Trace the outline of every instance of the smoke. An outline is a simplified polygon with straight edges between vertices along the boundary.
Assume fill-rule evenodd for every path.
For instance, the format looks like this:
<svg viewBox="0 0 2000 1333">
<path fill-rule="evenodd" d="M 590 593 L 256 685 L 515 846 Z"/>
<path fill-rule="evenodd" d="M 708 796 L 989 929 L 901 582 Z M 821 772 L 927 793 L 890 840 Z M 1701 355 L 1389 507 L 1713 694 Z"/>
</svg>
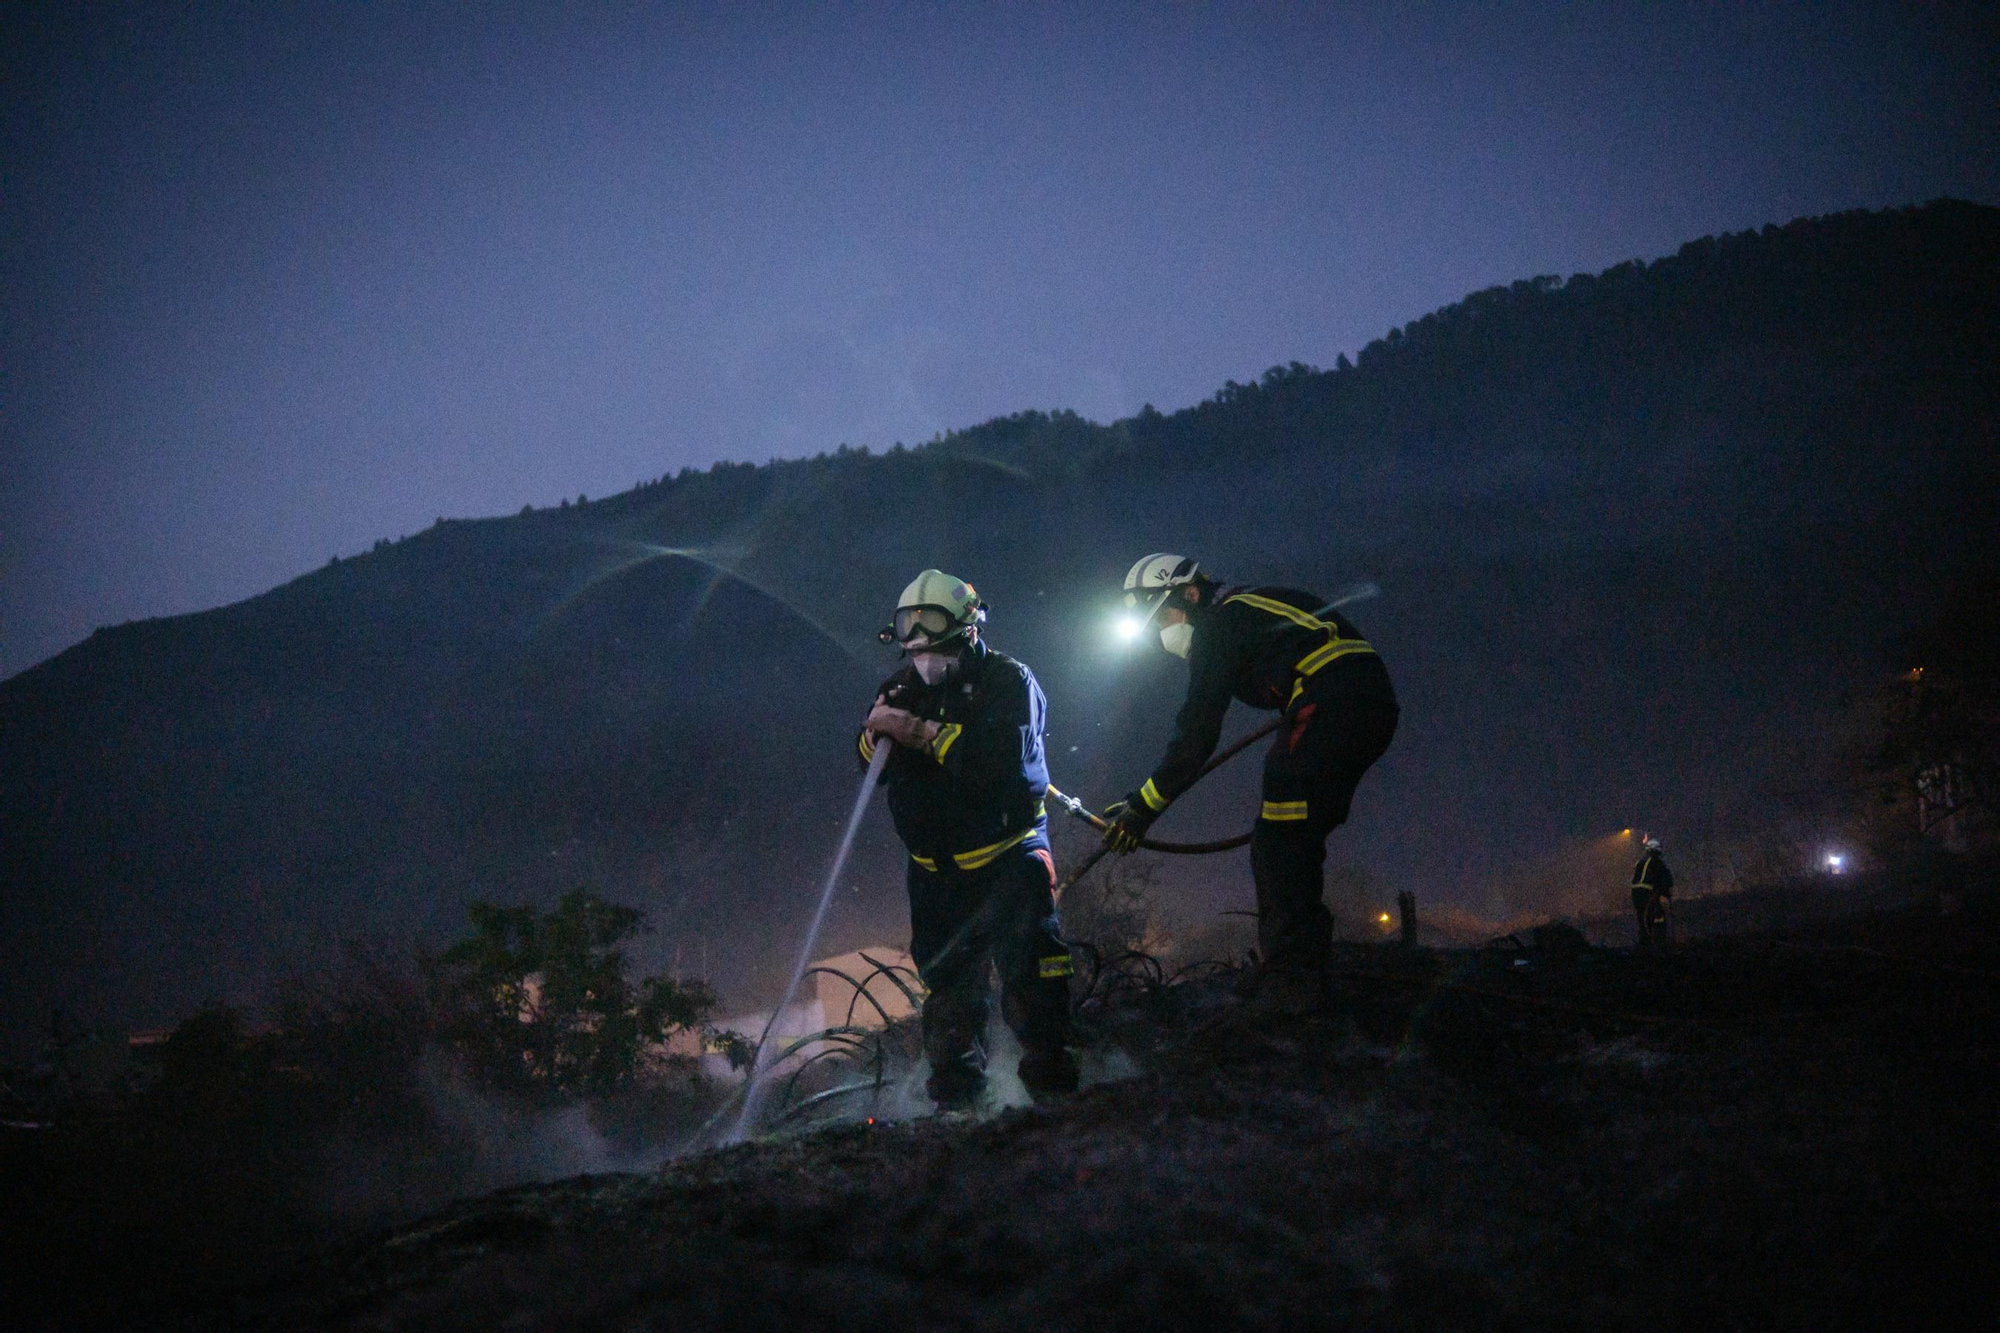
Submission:
<svg viewBox="0 0 2000 1333">
<path fill-rule="evenodd" d="M 422 1115 L 398 1130 L 344 1135 L 322 1145 L 319 1204 L 330 1218 L 345 1223 L 384 1224 L 430 1212 L 457 1200 L 515 1186 L 585 1175 L 650 1172 L 696 1146 L 700 1125 L 721 1095 L 720 1089 L 692 1080 L 680 1090 L 656 1088 L 613 1100 L 530 1106 L 480 1089 L 449 1050 L 434 1046 L 421 1053 L 414 1071 L 414 1085 Z"/>
</svg>

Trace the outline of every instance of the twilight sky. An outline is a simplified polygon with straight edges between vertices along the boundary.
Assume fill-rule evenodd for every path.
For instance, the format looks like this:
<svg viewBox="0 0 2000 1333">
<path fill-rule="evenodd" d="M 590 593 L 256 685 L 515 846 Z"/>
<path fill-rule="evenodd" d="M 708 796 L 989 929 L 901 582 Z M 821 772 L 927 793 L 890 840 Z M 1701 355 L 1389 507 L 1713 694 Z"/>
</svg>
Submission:
<svg viewBox="0 0 2000 1333">
<path fill-rule="evenodd" d="M 222 605 L 431 522 L 612 493 L 679 467 L 914 441 L 1026 407 L 1070 407 L 1105 422 L 1152 403 L 1170 411 L 1293 358 L 1319 364 L 1485 285 L 1663 255 L 1692 237 L 1830 211 L 1956 196 L 2000 203 L 2000 27 L 1982 5 L 1660 3 L 1586 5 L 591 5 L 321 4 L 10 6 L 5 10 L 0 172 L 0 678 L 22 670 L 108 623 Z"/>
</svg>

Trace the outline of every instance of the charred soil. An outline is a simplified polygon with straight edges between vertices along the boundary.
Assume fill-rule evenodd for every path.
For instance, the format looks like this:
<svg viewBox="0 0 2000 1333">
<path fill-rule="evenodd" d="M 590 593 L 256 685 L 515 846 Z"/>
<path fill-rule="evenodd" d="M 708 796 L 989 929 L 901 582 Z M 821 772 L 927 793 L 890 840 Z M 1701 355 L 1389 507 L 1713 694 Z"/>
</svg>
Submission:
<svg viewBox="0 0 2000 1333">
<path fill-rule="evenodd" d="M 1125 1051 L 1141 1072 L 1052 1106 L 835 1128 L 683 1158 L 650 1175 L 591 1176 L 497 1193 L 320 1256 L 281 1280 L 238 1292 L 193 1317 L 195 1326 L 386 1328 L 1277 1328 L 1796 1328 L 1983 1326 L 1994 1305 L 1996 1046 L 2000 956 L 1991 920 L 1903 916 L 1848 920 L 1800 934 L 1711 940 L 1653 957 L 1606 949 L 1438 952 L 1355 946 L 1339 958 L 1336 1004 L 1323 1017 L 1271 1017 L 1232 1000 L 1224 977 L 1131 989 L 1086 1012 L 1093 1040 Z"/>
</svg>

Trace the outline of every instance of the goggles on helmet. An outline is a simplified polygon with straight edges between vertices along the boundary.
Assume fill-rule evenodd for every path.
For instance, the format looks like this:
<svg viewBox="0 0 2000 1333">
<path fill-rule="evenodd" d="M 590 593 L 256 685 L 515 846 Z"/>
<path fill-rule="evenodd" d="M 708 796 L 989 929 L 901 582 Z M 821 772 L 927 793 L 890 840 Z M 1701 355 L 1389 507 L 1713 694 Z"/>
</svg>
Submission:
<svg viewBox="0 0 2000 1333">
<path fill-rule="evenodd" d="M 933 640 L 943 637 L 961 626 L 944 608 L 934 606 L 902 607 L 896 611 L 893 622 L 894 637 L 899 641 L 907 641 L 919 630 Z"/>
<path fill-rule="evenodd" d="M 976 621 L 984 619 L 983 613 L 976 611 L 970 621 L 961 622 L 944 608 L 932 605 L 899 608 L 896 612 L 892 624 L 879 632 L 878 637 L 885 644 L 900 644 L 906 647 L 937 644 L 961 635 Z"/>
</svg>

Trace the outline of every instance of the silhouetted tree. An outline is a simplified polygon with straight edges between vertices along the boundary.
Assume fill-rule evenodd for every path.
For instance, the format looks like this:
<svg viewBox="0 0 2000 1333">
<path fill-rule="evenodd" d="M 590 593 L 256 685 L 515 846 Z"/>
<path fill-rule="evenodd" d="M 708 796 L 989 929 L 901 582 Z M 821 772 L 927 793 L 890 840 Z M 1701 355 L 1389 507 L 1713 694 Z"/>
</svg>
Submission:
<svg viewBox="0 0 2000 1333">
<path fill-rule="evenodd" d="M 485 1081 L 496 1087 L 555 1098 L 609 1093 L 629 1085 L 651 1059 L 666 1060 L 664 1046 L 678 1031 L 704 1032 L 716 999 L 706 982 L 654 977 L 632 982 L 622 946 L 644 929 L 641 913 L 575 889 L 544 915 L 530 905 L 510 908 L 475 901 L 468 910 L 474 934 L 440 956 L 430 969 L 446 1036 Z"/>
</svg>

